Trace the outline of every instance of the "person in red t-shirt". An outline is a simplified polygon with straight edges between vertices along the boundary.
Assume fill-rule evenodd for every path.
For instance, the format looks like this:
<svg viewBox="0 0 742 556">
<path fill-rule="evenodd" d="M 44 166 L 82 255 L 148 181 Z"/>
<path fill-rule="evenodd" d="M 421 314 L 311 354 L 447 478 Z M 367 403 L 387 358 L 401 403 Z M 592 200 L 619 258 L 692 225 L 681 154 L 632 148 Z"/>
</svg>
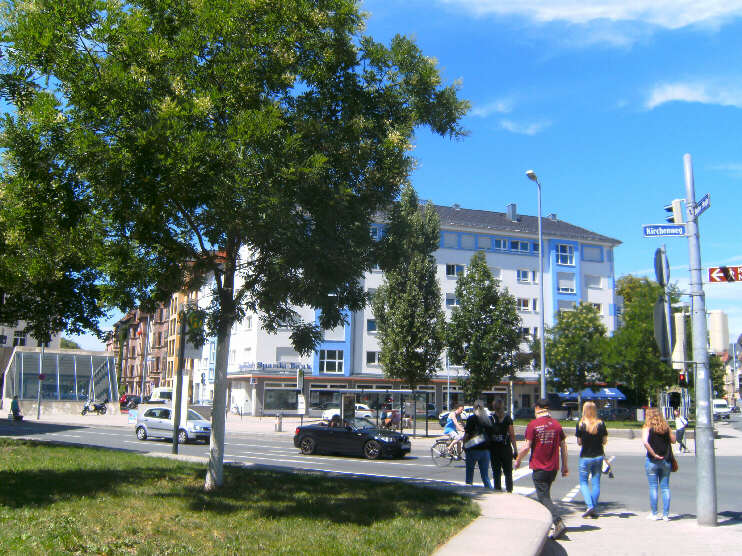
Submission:
<svg viewBox="0 0 742 556">
<path fill-rule="evenodd" d="M 568 467 L 566 437 L 559 422 L 551 417 L 549 413 L 549 403 L 547 399 L 539 399 L 535 405 L 535 419 L 527 426 L 524 445 L 518 454 L 514 465 L 517 470 L 522 460 L 531 451 L 529 466 L 533 471 L 532 477 L 539 502 L 549 509 L 552 515 L 554 530 L 551 536 L 554 540 L 561 536 L 567 528 L 559 514 L 558 510 L 551 499 L 550 490 L 559 469 L 559 458 L 561 454 L 561 468 L 562 476 L 568 476 Z"/>
</svg>

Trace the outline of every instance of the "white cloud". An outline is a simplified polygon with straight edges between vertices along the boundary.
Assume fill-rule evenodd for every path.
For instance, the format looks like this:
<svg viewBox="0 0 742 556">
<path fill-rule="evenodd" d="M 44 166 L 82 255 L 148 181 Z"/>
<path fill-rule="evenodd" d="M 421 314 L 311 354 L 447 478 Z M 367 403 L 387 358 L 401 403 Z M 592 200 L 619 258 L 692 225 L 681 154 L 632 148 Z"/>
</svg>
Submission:
<svg viewBox="0 0 742 556">
<path fill-rule="evenodd" d="M 669 29 L 676 29 L 692 25 L 720 25 L 725 21 L 742 15 L 742 0 L 593 0 L 589 2 L 582 0 L 438 0 L 444 3 L 456 6 L 480 16 L 489 15 L 514 15 L 529 18 L 539 22 L 551 22 L 558 21 L 576 24 L 586 24 L 601 20 L 616 22 L 638 22 Z"/>
<path fill-rule="evenodd" d="M 742 163 L 724 163 L 710 166 L 709 169 L 723 172 L 730 176 L 737 178 L 742 178 Z"/>
<path fill-rule="evenodd" d="M 505 114 L 511 112 L 513 107 L 513 102 L 508 99 L 500 99 L 481 105 L 475 104 L 473 108 L 470 112 L 471 117 L 472 116 L 485 118 L 493 114 Z"/>
<path fill-rule="evenodd" d="M 552 122 L 546 121 L 527 123 L 521 123 L 510 120 L 500 120 L 500 127 L 505 130 L 513 133 L 534 136 L 550 126 Z"/>
<path fill-rule="evenodd" d="M 669 102 L 693 102 L 726 106 L 742 107 L 742 88 L 736 85 L 725 85 L 712 82 L 696 81 L 664 83 L 655 85 L 651 90 L 645 103 L 645 107 L 650 110 Z"/>
</svg>

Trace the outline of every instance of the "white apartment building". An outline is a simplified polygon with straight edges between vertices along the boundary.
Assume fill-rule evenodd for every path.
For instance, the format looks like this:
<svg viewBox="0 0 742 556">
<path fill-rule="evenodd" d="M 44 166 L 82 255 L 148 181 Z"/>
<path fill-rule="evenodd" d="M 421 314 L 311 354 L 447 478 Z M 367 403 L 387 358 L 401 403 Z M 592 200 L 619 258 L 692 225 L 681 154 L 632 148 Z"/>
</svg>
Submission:
<svg viewBox="0 0 742 556">
<path fill-rule="evenodd" d="M 24 347 L 41 347 L 40 341 L 36 339 L 29 334 L 25 332 L 26 321 L 17 321 L 10 326 L 6 324 L 0 324 L 0 347 L 7 347 L 12 348 L 17 346 Z M 51 339 L 44 347 L 52 349 L 58 349 L 61 341 L 61 334 L 54 334 Z"/>
<path fill-rule="evenodd" d="M 538 230 L 536 217 L 517 214 L 516 205 L 510 204 L 504 213 L 435 205 L 441 224 L 440 248 L 435 252 L 443 304 L 448 315 L 455 304 L 456 276 L 464 271 L 475 251 L 483 251 L 493 273 L 517 300 L 525 342 L 539 334 L 539 312 L 544 311 L 545 324 L 552 327 L 559 311 L 570 310 L 579 302 L 594 304 L 610 334 L 617 326 L 613 252 L 619 241 L 560 220 L 553 214 L 542 219 L 544 242 L 544 304 L 539 303 Z M 349 314 L 347 325 L 327 332 L 313 357 L 301 357 L 291 347 L 288 330 L 271 335 L 262 330 L 257 315 L 250 315 L 233 329 L 228 370 L 230 406 L 252 415 L 296 412 L 299 392 L 304 394 L 310 414 L 318 414 L 326 404 L 338 402 L 342 392 L 355 392 L 358 401 L 377 407 L 392 405 L 398 408 L 402 398 L 410 399 L 410 393 L 402 391 L 399 383 L 385 378 L 378 362 L 379 347 L 376 336 L 376 325 L 371 308 Z M 437 411 L 449 403 L 464 401 L 456 379 L 467 371 L 444 364 L 432 383 L 420 387 L 419 403 Z M 520 374 L 514 384 L 494 384 L 485 397 L 512 395 L 515 407 L 530 407 L 539 394 L 538 370 L 532 369 Z M 194 385 L 194 402 L 211 399 L 215 353 L 215 339 L 207 343 L 194 375 L 208 377 L 206 384 Z M 372 271 L 363 278 L 366 291 L 377 289 L 383 280 L 382 272 Z M 299 310 L 305 320 L 316 318 L 313 308 L 303 308 Z M 383 224 L 372 226 L 371 234 L 383 234 Z M 205 304 L 206 295 L 198 295 Z"/>
</svg>

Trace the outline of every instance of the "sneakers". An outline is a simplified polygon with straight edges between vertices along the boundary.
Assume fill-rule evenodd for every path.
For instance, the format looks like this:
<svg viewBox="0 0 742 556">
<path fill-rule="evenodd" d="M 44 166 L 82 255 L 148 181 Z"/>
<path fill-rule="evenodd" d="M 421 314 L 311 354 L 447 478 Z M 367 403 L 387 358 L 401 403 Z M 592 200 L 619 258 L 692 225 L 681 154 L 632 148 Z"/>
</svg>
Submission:
<svg viewBox="0 0 742 556">
<path fill-rule="evenodd" d="M 554 524 L 554 530 L 550 537 L 551 539 L 555 540 L 561 537 L 566 531 L 566 527 L 564 523 L 560 518 Z"/>
<path fill-rule="evenodd" d="M 646 517 L 647 520 L 656 521 L 661 520 L 662 518 L 659 514 L 651 513 Z"/>
<path fill-rule="evenodd" d="M 661 518 L 662 521 L 669 522 L 670 520 L 668 515 L 663 515 Z"/>
<path fill-rule="evenodd" d="M 581 516 L 582 518 L 586 518 L 590 517 L 594 515 L 594 508 L 592 507 L 588 507 L 585 512 L 583 512 Z"/>
</svg>

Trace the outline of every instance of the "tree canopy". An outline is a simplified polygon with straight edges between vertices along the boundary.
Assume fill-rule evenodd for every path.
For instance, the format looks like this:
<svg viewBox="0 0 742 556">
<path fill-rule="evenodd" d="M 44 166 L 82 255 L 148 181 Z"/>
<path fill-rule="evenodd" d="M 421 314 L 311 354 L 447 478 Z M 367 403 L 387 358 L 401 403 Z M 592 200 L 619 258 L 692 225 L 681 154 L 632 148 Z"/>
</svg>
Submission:
<svg viewBox="0 0 742 556">
<path fill-rule="evenodd" d="M 589 304 L 581 303 L 573 310 L 559 313 L 557 324 L 547 332 L 545 346 L 547 363 L 552 373 L 552 379 L 560 391 L 567 390 L 580 391 L 603 378 L 602 374 L 607 340 L 605 328 L 596 309 Z"/>
<path fill-rule="evenodd" d="M 206 489 L 222 484 L 226 374 L 231 326 L 249 310 L 259 314 L 266 331 L 289 325 L 293 346 L 303 354 L 313 350 L 322 331 L 343 321 L 344 310 L 359 310 L 366 301 L 358 280 L 372 265 L 376 247 L 368 231 L 375 214 L 388 208 L 412 171 L 411 138 L 421 124 L 442 136 L 461 137 L 460 119 L 469 105 L 457 97 L 457 85 L 443 86 L 434 60 L 425 56 L 411 40 L 396 35 L 387 47 L 362 34 L 364 18 L 354 0 L 325 0 L 170 2 L 96 0 L 17 2 L 11 0 L 2 6 L 3 95 L 16 109 L 2 121 L 2 146 L 10 163 L 3 166 L 2 186 L 31 171 L 21 155 L 29 139 L 53 148 L 40 164 L 40 173 L 59 167 L 55 193 L 82 206 L 82 232 L 95 240 L 97 276 L 83 282 L 100 287 L 98 298 L 128 310 L 136 300 L 166 300 L 175 290 L 200 286 L 209 274 L 215 278 L 207 328 L 217 339 L 213 429 Z M 319 323 L 301 321 L 295 306 L 318 308 Z M 30 192 L 36 180 L 32 176 L 15 196 Z"/>
<path fill-rule="evenodd" d="M 465 272 L 458 275 L 455 292 L 457 304 L 452 307 L 451 318 L 447 326 L 447 344 L 450 360 L 456 365 L 463 365 L 468 371 L 468 376 L 463 382 L 466 395 L 472 399 L 501 381 L 503 377 L 514 375 L 521 365 L 519 346 L 522 340 L 520 334 L 521 320 L 517 313 L 515 298 L 506 291 L 501 289 L 499 281 L 493 277 L 482 252 L 477 252 L 473 256 Z"/>
<path fill-rule="evenodd" d="M 380 363 L 386 377 L 399 379 L 412 389 L 431 378 L 440 367 L 439 358 L 443 348 L 445 316 L 441 307 L 441 293 L 436 274 L 437 265 L 432 254 L 437 249 L 439 238 L 439 217 L 430 203 L 421 208 L 417 196 L 410 185 L 403 189 L 401 200 L 391 211 L 381 246 L 381 252 L 385 254 L 380 265 L 384 273 L 384 281 L 373 296 L 372 305 L 377 325 L 377 336 L 380 347 Z"/>
</svg>

